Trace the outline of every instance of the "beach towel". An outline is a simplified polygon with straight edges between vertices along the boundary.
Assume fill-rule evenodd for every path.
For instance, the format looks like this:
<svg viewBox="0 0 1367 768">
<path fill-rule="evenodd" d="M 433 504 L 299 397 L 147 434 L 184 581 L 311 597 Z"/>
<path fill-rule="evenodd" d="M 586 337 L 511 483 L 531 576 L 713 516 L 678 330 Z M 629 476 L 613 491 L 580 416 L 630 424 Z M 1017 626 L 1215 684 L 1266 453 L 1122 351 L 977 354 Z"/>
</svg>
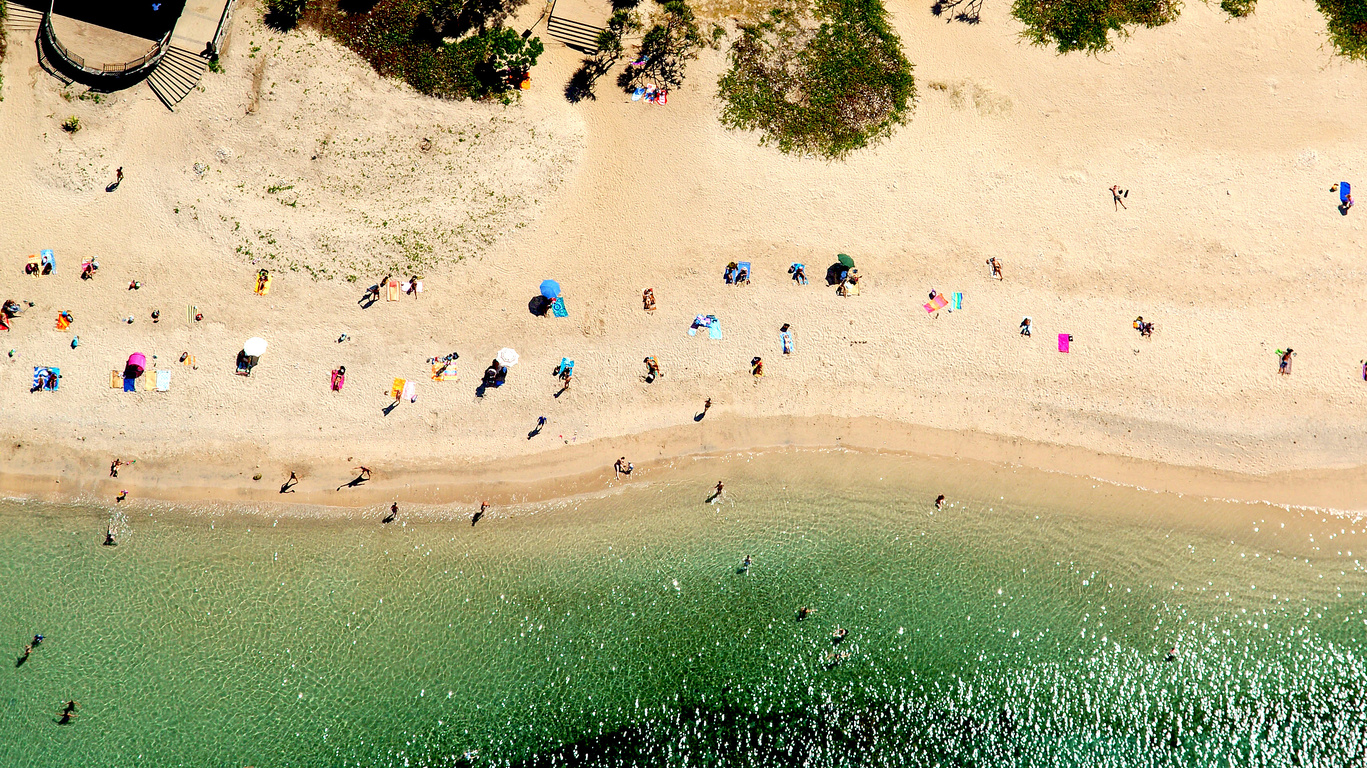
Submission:
<svg viewBox="0 0 1367 768">
<path fill-rule="evenodd" d="M 432 380 L 437 381 L 458 381 L 457 369 L 452 365 L 448 363 L 437 363 L 432 366 Z"/>
<path fill-rule="evenodd" d="M 1346 203 L 1351 193 L 1351 186 L 1349 182 L 1340 182 L 1339 189 L 1341 203 L 1342 202 Z"/>
<path fill-rule="evenodd" d="M 51 249 L 43 249 L 40 252 L 42 270 L 44 274 L 55 273 L 55 269 L 56 263 L 54 251 Z"/>
<path fill-rule="evenodd" d="M 415 386 L 414 382 L 406 381 L 405 382 L 401 392 L 401 398 L 409 401 L 410 403 L 415 401 L 416 397 L 415 390 Z"/>
<path fill-rule="evenodd" d="M 257 280 L 254 284 L 254 294 L 263 296 L 269 294 L 274 278 L 268 275 L 264 281 Z"/>
<path fill-rule="evenodd" d="M 398 301 L 401 295 L 398 280 L 391 279 L 387 285 L 387 301 Z"/>
<path fill-rule="evenodd" d="M 34 367 L 33 384 L 34 391 L 54 391 L 60 387 L 60 369 L 53 367 Z M 56 381 L 50 389 L 46 384 L 48 378 L 49 372 L 57 377 Z"/>
<path fill-rule="evenodd" d="M 699 328 L 708 328 L 716 318 L 711 315 L 696 315 L 687 333 L 691 336 L 695 336 Z"/>
<path fill-rule="evenodd" d="M 40 275 L 40 258 L 36 255 L 30 255 L 26 262 L 26 273 L 30 273 L 36 275 Z M 32 265 L 32 270 L 28 270 L 28 265 Z"/>
<path fill-rule="evenodd" d="M 551 306 L 552 312 L 555 317 L 568 317 L 568 312 L 562 295 L 555 299 Z"/>
<path fill-rule="evenodd" d="M 712 317 L 709 326 L 709 337 L 712 339 L 722 339 L 722 332 L 720 328 L 719 319 Z"/>
<path fill-rule="evenodd" d="M 345 382 L 345 375 L 338 370 L 334 369 L 331 373 L 330 385 L 331 391 L 337 392 L 342 390 Z"/>
<path fill-rule="evenodd" d="M 135 392 L 136 388 L 135 387 L 136 379 L 132 378 L 123 378 L 123 392 Z"/>
<path fill-rule="evenodd" d="M 157 370 L 155 373 L 155 383 L 156 391 L 161 392 L 169 392 L 171 372 L 168 370 Z"/>
<path fill-rule="evenodd" d="M 963 305 L 963 292 L 956 292 L 952 294 L 952 309 L 957 310 L 961 310 Z"/>
<path fill-rule="evenodd" d="M 639 101 L 645 93 L 645 86 L 638 86 L 632 94 L 631 99 L 633 101 Z"/>
<path fill-rule="evenodd" d="M 400 399 L 403 392 L 406 381 L 401 378 L 395 378 L 391 386 L 390 395 L 393 399 L 398 400 Z"/>
<path fill-rule="evenodd" d="M 56 320 L 56 330 L 66 330 L 71 324 L 68 313 L 60 313 Z"/>
<path fill-rule="evenodd" d="M 187 354 L 181 362 L 185 366 L 193 368 L 196 367 L 195 356 Z"/>
<path fill-rule="evenodd" d="M 560 364 L 555 371 L 555 375 L 563 377 L 567 377 L 573 375 L 575 361 L 562 357 Z"/>
<path fill-rule="evenodd" d="M 123 383 L 122 372 L 117 370 L 112 370 L 110 384 L 111 389 L 120 389 Z"/>
<path fill-rule="evenodd" d="M 1063 333 L 1058 335 L 1058 348 L 1061 353 L 1070 353 L 1070 343 L 1072 339 L 1070 334 Z"/>
<path fill-rule="evenodd" d="M 937 294 L 937 296 L 929 302 L 924 304 L 925 311 L 932 313 L 944 308 L 949 304 L 948 300 L 946 296 L 942 294 Z"/>
<path fill-rule="evenodd" d="M 738 262 L 737 283 L 748 283 L 753 274 L 750 262 Z"/>
</svg>

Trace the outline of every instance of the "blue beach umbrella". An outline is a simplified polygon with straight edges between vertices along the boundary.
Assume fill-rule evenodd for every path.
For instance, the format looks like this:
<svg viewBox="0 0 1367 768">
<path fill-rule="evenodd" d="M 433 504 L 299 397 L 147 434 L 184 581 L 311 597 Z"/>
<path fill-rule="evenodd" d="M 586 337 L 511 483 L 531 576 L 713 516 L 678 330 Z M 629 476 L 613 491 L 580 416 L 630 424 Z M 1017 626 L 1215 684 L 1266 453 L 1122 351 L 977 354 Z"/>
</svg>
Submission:
<svg viewBox="0 0 1367 768">
<path fill-rule="evenodd" d="M 540 286 L 540 292 L 542 296 L 548 299 L 555 299 L 560 295 L 561 289 L 559 283 L 553 280 L 544 280 Z"/>
</svg>

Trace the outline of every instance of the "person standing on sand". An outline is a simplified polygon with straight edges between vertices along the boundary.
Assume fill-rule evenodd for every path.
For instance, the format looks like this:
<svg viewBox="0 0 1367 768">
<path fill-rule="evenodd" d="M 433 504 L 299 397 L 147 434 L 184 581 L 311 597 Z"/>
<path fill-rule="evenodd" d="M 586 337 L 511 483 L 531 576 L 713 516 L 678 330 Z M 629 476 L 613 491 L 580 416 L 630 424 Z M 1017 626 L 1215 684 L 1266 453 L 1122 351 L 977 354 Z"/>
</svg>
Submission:
<svg viewBox="0 0 1367 768">
<path fill-rule="evenodd" d="M 712 398 L 708 398 L 705 400 L 703 412 L 705 414 L 709 410 L 712 405 Z"/>
<path fill-rule="evenodd" d="M 1291 372 L 1291 363 L 1294 350 L 1288 347 L 1281 355 L 1279 363 L 1279 374 L 1284 375 L 1289 375 Z"/>
<path fill-rule="evenodd" d="M 118 469 L 123 463 L 120 459 L 116 458 L 111 464 L 110 471 L 110 478 L 118 478 Z"/>
<path fill-rule="evenodd" d="M 1110 190 L 1113 195 L 1113 201 L 1117 211 L 1122 208 L 1127 208 L 1122 198 L 1128 195 L 1128 190 L 1119 190 L 1118 185 L 1114 185 Z"/>
<path fill-rule="evenodd" d="M 355 469 L 357 469 L 361 477 L 366 480 L 370 480 L 371 476 L 371 470 L 368 468 L 363 466 L 359 466 Z"/>
<path fill-rule="evenodd" d="M 1031 335 L 1031 318 L 1025 316 L 1020 325 L 1020 335 L 1030 337 Z"/>
<path fill-rule="evenodd" d="M 616 461 L 614 465 L 614 479 L 619 479 L 625 468 L 626 462 L 625 455 Z"/>
<path fill-rule="evenodd" d="M 1001 280 L 1003 279 L 1001 264 L 995 256 L 986 261 L 991 270 L 991 276 L 996 279 Z"/>
</svg>

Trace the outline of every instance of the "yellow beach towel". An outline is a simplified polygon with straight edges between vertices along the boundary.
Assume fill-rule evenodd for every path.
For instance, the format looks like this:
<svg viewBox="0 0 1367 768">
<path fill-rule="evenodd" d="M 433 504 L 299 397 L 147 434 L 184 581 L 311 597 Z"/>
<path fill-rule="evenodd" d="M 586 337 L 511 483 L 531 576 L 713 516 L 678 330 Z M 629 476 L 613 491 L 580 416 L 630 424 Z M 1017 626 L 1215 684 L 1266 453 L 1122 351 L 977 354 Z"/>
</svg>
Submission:
<svg viewBox="0 0 1367 768">
<path fill-rule="evenodd" d="M 390 396 L 396 400 L 400 399 L 407 380 L 400 378 L 395 378 L 391 386 Z"/>
<path fill-rule="evenodd" d="M 458 381 L 457 371 L 455 367 L 448 364 L 436 364 L 432 366 L 432 379 L 436 381 Z"/>
<path fill-rule="evenodd" d="M 117 370 L 111 370 L 111 380 L 110 387 L 113 389 L 117 389 L 121 390 L 123 387 L 123 380 L 122 373 Z"/>
<path fill-rule="evenodd" d="M 273 278 L 268 275 L 264 281 L 258 279 L 255 283 L 254 293 L 262 296 L 267 295 L 270 291 L 273 280 Z"/>
</svg>

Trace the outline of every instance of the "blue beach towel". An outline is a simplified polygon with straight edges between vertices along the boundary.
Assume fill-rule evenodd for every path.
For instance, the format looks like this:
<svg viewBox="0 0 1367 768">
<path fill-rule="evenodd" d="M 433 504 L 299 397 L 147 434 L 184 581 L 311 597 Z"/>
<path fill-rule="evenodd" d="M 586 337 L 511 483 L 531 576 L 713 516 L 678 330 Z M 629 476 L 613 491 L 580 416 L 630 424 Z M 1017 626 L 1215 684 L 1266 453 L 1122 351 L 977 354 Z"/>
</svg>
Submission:
<svg viewBox="0 0 1367 768">
<path fill-rule="evenodd" d="M 743 281 L 748 282 L 753 276 L 753 274 L 750 262 L 738 262 L 737 282 Z M 744 278 L 740 277 L 743 272 Z"/>
<path fill-rule="evenodd" d="M 126 377 L 123 381 L 123 392 L 135 392 L 136 379 Z"/>
<path fill-rule="evenodd" d="M 568 317 L 568 312 L 563 297 L 557 297 L 552 304 L 552 312 L 555 317 Z"/>
<path fill-rule="evenodd" d="M 59 388 L 61 374 L 59 368 L 53 367 L 34 367 L 33 382 L 33 387 L 34 391 L 54 391 Z M 50 388 L 46 386 L 46 383 L 49 372 L 57 376 L 56 383 Z"/>
<path fill-rule="evenodd" d="M 722 339 L 722 332 L 720 328 L 719 321 L 717 318 L 713 317 L 709 326 L 709 337 L 712 339 Z"/>
<path fill-rule="evenodd" d="M 44 249 L 40 251 L 40 264 L 44 267 L 49 268 L 50 273 L 55 273 L 55 268 L 56 264 L 54 251 L 51 249 Z"/>
<path fill-rule="evenodd" d="M 956 292 L 952 294 L 952 309 L 961 310 L 963 303 L 963 292 Z"/>
<path fill-rule="evenodd" d="M 1339 189 L 1341 202 L 1346 203 L 1347 199 L 1351 193 L 1351 186 L 1349 182 L 1340 182 Z M 44 253 L 50 253 L 49 251 Z"/>
<path fill-rule="evenodd" d="M 561 376 L 565 376 L 572 375 L 575 362 L 567 358 L 562 357 L 561 363 L 557 368 L 554 375 Z"/>
</svg>

